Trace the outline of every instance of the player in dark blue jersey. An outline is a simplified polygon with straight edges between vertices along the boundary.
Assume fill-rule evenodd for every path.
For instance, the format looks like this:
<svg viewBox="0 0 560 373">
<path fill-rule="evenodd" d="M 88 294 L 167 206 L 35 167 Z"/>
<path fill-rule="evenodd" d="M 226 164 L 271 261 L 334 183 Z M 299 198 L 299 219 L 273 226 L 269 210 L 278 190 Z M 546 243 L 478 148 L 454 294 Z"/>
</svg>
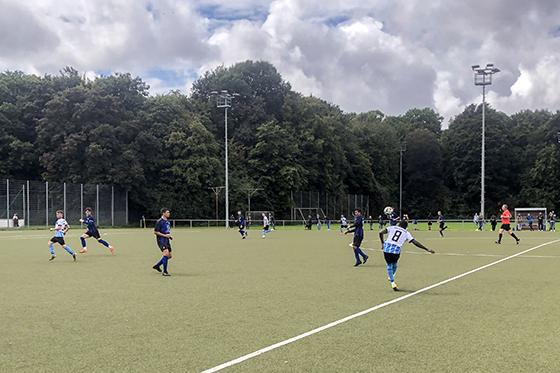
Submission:
<svg viewBox="0 0 560 373">
<path fill-rule="evenodd" d="M 398 223 L 400 219 L 400 218 L 397 213 L 393 211 L 388 215 L 387 216 L 387 217 L 389 221 L 389 225 L 392 226 L 396 226 Z"/>
<path fill-rule="evenodd" d="M 438 211 L 438 218 L 437 218 L 439 225 L 439 232 L 442 238 L 443 237 L 444 237 L 443 231 L 448 228 L 447 227 L 445 224 L 445 219 L 441 211 Z"/>
<path fill-rule="evenodd" d="M 354 254 L 356 259 L 355 267 L 366 263 L 369 257 L 362 251 L 360 247 L 364 238 L 363 223 L 364 220 L 360 209 L 355 209 L 354 214 L 354 222 L 344 234 L 354 233 L 354 236 L 352 246 L 354 250 Z M 361 257 L 363 258 L 363 263 L 360 258 Z"/>
<path fill-rule="evenodd" d="M 162 257 L 159 262 L 154 265 L 153 267 L 156 271 L 161 272 L 163 276 L 171 276 L 168 272 L 168 262 L 172 257 L 172 250 L 170 242 L 173 238 L 172 238 L 170 229 L 171 225 L 169 220 L 170 214 L 170 210 L 166 208 L 161 208 L 161 218 L 157 221 L 155 226 L 154 233 L 156 237 L 156 241 L 158 246 L 162 253 Z M 162 265 L 163 267 L 163 272 L 162 269 Z"/>
<path fill-rule="evenodd" d="M 84 212 L 85 214 L 84 218 L 79 221 L 86 225 L 86 232 L 80 236 L 82 248 L 79 252 L 83 254 L 87 252 L 86 239 L 92 237 L 96 239 L 99 243 L 103 245 L 109 249 L 112 255 L 115 255 L 115 248 L 107 242 L 105 240 L 101 239 L 99 231 L 94 218 L 92 209 L 89 207 L 87 207 Z"/>
<path fill-rule="evenodd" d="M 238 216 L 237 223 L 239 228 L 239 232 L 242 238 L 242 239 L 246 239 L 247 235 L 246 226 L 246 222 L 245 218 L 242 214 L 241 211 L 238 211 Z"/>
</svg>

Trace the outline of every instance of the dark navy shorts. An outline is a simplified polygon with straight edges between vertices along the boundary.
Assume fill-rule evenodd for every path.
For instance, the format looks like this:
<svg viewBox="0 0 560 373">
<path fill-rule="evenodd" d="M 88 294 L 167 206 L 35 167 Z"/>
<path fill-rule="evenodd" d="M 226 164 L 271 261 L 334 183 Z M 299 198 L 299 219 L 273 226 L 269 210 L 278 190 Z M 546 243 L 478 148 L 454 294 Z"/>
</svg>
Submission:
<svg viewBox="0 0 560 373">
<path fill-rule="evenodd" d="M 95 230 L 96 231 L 90 231 L 88 230 L 85 234 L 89 236 L 89 237 L 93 237 L 97 239 L 100 239 L 100 235 L 99 231 Z"/>
<path fill-rule="evenodd" d="M 159 241 L 157 242 L 158 246 L 162 252 L 167 249 L 168 250 L 171 252 L 172 250 L 169 240 L 168 242 L 161 242 Z"/>
</svg>

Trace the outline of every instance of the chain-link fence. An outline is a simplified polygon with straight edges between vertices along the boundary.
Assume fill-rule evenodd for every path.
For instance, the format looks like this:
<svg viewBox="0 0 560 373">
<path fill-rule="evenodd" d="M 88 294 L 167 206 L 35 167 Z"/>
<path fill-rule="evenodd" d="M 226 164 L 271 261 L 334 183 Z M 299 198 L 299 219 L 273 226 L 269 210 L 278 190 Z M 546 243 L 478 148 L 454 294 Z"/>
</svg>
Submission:
<svg viewBox="0 0 560 373">
<path fill-rule="evenodd" d="M 370 200 L 369 195 L 340 193 L 335 194 L 324 192 L 299 191 L 291 193 L 292 205 L 292 220 L 299 220 L 307 216 L 307 214 L 319 214 L 323 217 L 327 216 L 332 219 L 336 219 L 342 215 L 349 217 L 356 208 L 360 208 L 366 217 L 370 215 Z"/>
<path fill-rule="evenodd" d="M 119 226 L 128 225 L 128 191 L 108 185 L 77 184 L 53 182 L 28 181 L 5 179 L 0 184 L 0 228 L 19 226 L 48 226 L 54 222 L 56 210 L 63 210 L 67 221 L 71 224 L 76 224 L 82 216 L 85 208 L 91 206 L 99 226 Z"/>
</svg>

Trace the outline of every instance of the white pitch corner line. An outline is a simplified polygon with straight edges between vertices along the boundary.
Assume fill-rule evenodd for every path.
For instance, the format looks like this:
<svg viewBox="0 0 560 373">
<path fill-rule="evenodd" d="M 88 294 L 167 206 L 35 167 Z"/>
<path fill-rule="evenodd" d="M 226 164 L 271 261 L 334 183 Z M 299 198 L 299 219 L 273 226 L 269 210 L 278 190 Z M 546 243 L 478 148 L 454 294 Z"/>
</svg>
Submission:
<svg viewBox="0 0 560 373">
<path fill-rule="evenodd" d="M 496 265 L 548 245 L 560 242 L 560 238 L 533 247 L 468 271 L 402 296 L 380 304 L 324 325 L 304 333 L 268 346 L 253 352 L 223 363 L 214 367 L 202 371 L 202 373 L 211 373 L 219 371 L 238 364 L 268 352 L 331 328 L 351 320 L 365 315 L 377 310 L 399 302 L 414 296 L 459 279 L 482 270 Z"/>
</svg>

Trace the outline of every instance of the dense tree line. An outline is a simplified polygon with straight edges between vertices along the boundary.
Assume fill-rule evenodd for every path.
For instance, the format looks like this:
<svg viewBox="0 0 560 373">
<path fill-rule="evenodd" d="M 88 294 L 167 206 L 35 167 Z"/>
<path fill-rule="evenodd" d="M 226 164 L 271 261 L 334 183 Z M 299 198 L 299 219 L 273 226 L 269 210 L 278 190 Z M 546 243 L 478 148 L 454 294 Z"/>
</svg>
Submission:
<svg viewBox="0 0 560 373">
<path fill-rule="evenodd" d="M 246 208 L 246 189 L 257 187 L 265 190 L 254 197 L 256 203 L 281 215 L 289 213 L 290 191 L 307 190 L 333 193 L 368 194 L 373 208 L 398 203 L 399 151 L 404 143 L 404 199 L 407 212 L 424 217 L 441 209 L 449 211 L 449 215 L 470 215 L 478 210 L 480 195 L 480 152 L 481 106 L 471 105 L 450 121 L 448 129 L 442 130 L 442 117 L 432 109 L 412 109 L 400 116 L 389 116 L 377 111 L 358 114 L 345 113 L 336 106 L 314 97 L 306 97 L 293 91 L 271 64 L 247 61 L 228 68 L 220 67 L 207 73 L 195 82 L 190 96 L 176 91 L 165 95 L 148 96 L 148 85 L 126 73 L 86 80 L 73 68 L 66 68 L 57 76 L 37 76 L 14 72 L 0 73 L 0 178 L 114 184 L 130 191 L 131 207 L 138 214 L 154 215 L 160 205 L 170 206 L 178 217 L 213 217 L 212 192 L 207 188 L 224 183 L 223 157 L 224 147 L 223 113 L 208 96 L 212 91 L 225 89 L 239 94 L 229 115 L 231 209 Z M 560 112 L 524 110 L 510 116 L 487 106 L 487 212 L 494 212 L 503 201 L 513 205 L 559 207 L 560 151 L 557 135 L 560 130 Z"/>
</svg>

